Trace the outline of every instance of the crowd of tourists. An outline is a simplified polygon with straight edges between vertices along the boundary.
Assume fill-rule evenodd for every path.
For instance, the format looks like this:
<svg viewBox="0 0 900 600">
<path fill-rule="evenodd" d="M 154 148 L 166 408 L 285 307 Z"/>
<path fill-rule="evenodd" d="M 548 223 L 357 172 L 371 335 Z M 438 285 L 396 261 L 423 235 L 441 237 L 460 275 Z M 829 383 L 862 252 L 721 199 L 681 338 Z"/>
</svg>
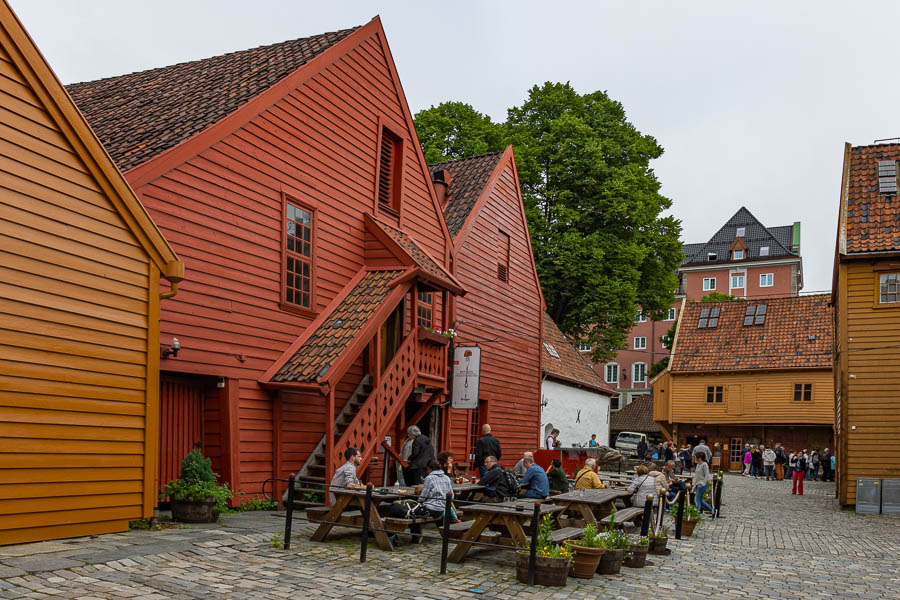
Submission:
<svg viewBox="0 0 900 600">
<path fill-rule="evenodd" d="M 787 451 L 780 443 L 776 443 L 774 448 L 767 448 L 764 444 L 756 445 L 745 444 L 742 453 L 742 475 L 769 481 L 778 481 L 786 479 L 793 481 L 792 494 L 803 494 L 803 480 L 834 481 L 836 456 L 827 448 L 820 452 L 818 448 L 814 448 L 810 453 L 807 449 Z"/>
</svg>

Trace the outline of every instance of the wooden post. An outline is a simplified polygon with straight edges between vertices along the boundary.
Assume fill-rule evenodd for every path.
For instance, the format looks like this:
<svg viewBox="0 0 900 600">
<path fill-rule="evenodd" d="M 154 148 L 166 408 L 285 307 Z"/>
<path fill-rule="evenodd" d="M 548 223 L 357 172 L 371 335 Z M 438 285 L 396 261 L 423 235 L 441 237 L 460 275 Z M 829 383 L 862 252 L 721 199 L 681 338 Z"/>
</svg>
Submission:
<svg viewBox="0 0 900 600">
<path fill-rule="evenodd" d="M 326 447 L 326 469 L 325 471 L 326 483 L 329 482 L 334 473 L 335 468 L 334 459 L 335 446 L 334 431 L 334 414 L 335 410 L 334 385 L 329 387 L 325 419 Z"/>
</svg>

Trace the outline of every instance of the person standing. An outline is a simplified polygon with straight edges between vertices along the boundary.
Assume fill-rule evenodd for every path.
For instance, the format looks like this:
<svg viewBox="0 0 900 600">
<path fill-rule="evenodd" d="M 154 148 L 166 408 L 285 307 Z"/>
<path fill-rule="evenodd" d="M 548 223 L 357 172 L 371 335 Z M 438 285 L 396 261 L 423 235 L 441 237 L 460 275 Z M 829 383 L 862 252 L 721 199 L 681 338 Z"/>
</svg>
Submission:
<svg viewBox="0 0 900 600">
<path fill-rule="evenodd" d="M 751 466 L 751 475 L 757 479 L 759 479 L 761 475 L 763 466 L 762 455 L 759 447 L 752 447 Z"/>
<path fill-rule="evenodd" d="M 775 451 L 775 465 L 776 479 L 780 481 L 784 479 L 784 466 L 787 459 L 786 455 L 781 443 L 776 443 Z"/>
<path fill-rule="evenodd" d="M 675 453 L 674 446 L 672 442 L 667 442 L 665 447 L 664 454 L 664 458 L 667 463 L 670 461 L 674 461 L 675 457 Z"/>
<path fill-rule="evenodd" d="M 435 451 L 429 438 L 422 433 L 418 426 L 413 425 L 408 428 L 409 435 L 413 437 L 413 442 L 409 462 L 408 476 L 406 484 L 412 486 L 422 484 L 426 473 L 426 468 L 429 461 L 436 458 Z"/>
<path fill-rule="evenodd" d="M 803 485 L 808 463 L 808 459 L 804 449 L 803 453 L 796 453 L 794 461 L 794 469 L 792 475 L 792 479 L 793 485 L 792 494 L 796 494 L 803 495 Z"/>
<path fill-rule="evenodd" d="M 545 449 L 550 450 L 554 449 L 556 445 L 557 439 L 559 435 L 559 430 L 554 428 L 546 439 L 545 442 Z"/>
<path fill-rule="evenodd" d="M 775 479 L 775 466 L 776 454 L 774 450 L 760 446 L 764 449 L 762 455 L 767 482 Z"/>
<path fill-rule="evenodd" d="M 692 454 L 695 459 L 699 453 L 703 453 L 705 457 L 707 465 L 709 463 L 712 457 L 712 453 L 710 449 L 706 444 L 705 440 L 701 439 L 699 444 L 694 448 Z"/>
<path fill-rule="evenodd" d="M 494 456 L 498 461 L 501 456 L 501 446 L 499 440 L 491 435 L 491 426 L 485 423 L 482 427 L 482 436 L 476 443 L 474 462 L 474 467 L 478 470 L 479 478 L 483 478 L 487 470 L 485 463 L 486 456 Z"/>
<path fill-rule="evenodd" d="M 636 454 L 639 459 L 643 459 L 647 451 L 647 443 L 643 438 L 639 440 L 636 449 Z"/>
<path fill-rule="evenodd" d="M 691 458 L 690 451 L 687 446 L 683 446 L 679 453 L 679 457 L 682 467 L 682 474 L 686 471 L 690 474 L 691 468 Z"/>
<path fill-rule="evenodd" d="M 693 478 L 693 482 L 695 493 L 695 505 L 702 514 L 703 509 L 709 510 L 710 514 L 714 513 L 713 507 L 704 500 L 705 493 L 711 481 L 711 476 L 705 453 L 695 454 L 697 461 L 696 471 Z"/>
<path fill-rule="evenodd" d="M 590 441 L 588 442 L 588 446 L 591 447 L 596 447 L 599 445 L 596 439 L 596 434 L 592 434 Z"/>
<path fill-rule="evenodd" d="M 809 457 L 808 476 L 808 480 L 817 480 L 818 478 L 819 458 L 820 460 L 818 449 L 815 447 Z"/>
<path fill-rule="evenodd" d="M 830 481 L 833 482 L 835 481 L 836 467 L 836 455 L 832 453 L 830 457 Z"/>
<path fill-rule="evenodd" d="M 820 462 L 822 469 L 822 481 L 827 482 L 830 478 L 831 454 L 829 448 L 825 448 L 820 456 Z"/>
<path fill-rule="evenodd" d="M 752 457 L 752 453 L 749 445 L 746 445 L 744 449 L 743 460 L 743 467 L 742 476 L 749 476 L 751 473 Z"/>
</svg>

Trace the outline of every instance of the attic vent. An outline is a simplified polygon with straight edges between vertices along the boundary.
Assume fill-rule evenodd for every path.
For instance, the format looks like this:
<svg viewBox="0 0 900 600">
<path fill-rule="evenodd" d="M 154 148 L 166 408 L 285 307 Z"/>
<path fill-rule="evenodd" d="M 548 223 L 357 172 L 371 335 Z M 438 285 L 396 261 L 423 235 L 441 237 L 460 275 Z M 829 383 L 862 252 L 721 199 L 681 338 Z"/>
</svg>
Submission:
<svg viewBox="0 0 900 600">
<path fill-rule="evenodd" d="M 707 257 L 709 262 L 716 261 L 717 259 L 717 253 L 710 252 Z"/>
<path fill-rule="evenodd" d="M 705 308 L 701 309 L 700 317 L 698 323 L 698 328 L 713 328 L 717 327 L 718 319 L 721 311 L 720 307 L 715 307 L 713 308 Z"/>
<path fill-rule="evenodd" d="M 398 169 L 400 149 L 400 139 L 384 127 L 382 133 L 379 160 L 378 187 L 378 200 L 381 205 L 395 210 L 399 209 L 398 195 L 399 187 Z"/>
<path fill-rule="evenodd" d="M 761 246 L 759 252 L 759 256 L 769 256 L 769 246 Z"/>
<path fill-rule="evenodd" d="M 897 191 L 896 162 L 892 160 L 878 161 L 878 170 L 879 192 L 882 195 L 896 195 Z"/>
<path fill-rule="evenodd" d="M 560 359 L 560 357 L 556 349 L 550 344 L 546 342 L 543 343 L 543 344 L 548 353 L 554 358 L 559 359 Z"/>
<path fill-rule="evenodd" d="M 736 237 L 744 237 L 745 235 L 745 227 L 738 227 L 736 230 Z"/>
<path fill-rule="evenodd" d="M 757 305 L 748 305 L 745 312 L 745 316 L 743 324 L 745 326 L 760 325 L 764 324 L 767 308 L 767 304 L 761 304 Z"/>
</svg>

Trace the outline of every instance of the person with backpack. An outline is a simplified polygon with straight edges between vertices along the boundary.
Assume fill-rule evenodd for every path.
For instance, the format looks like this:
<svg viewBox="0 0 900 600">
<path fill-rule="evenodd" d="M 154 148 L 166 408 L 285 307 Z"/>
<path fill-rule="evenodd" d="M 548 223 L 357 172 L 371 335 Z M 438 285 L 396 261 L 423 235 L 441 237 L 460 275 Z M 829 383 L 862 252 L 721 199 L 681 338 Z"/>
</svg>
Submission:
<svg viewBox="0 0 900 600">
<path fill-rule="evenodd" d="M 818 480 L 818 471 L 820 459 L 819 453 L 817 448 L 814 448 L 809 458 L 808 471 L 807 476 L 809 480 Z"/>
<path fill-rule="evenodd" d="M 537 499 L 544 499 L 548 497 L 550 492 L 549 481 L 547 475 L 542 468 L 534 463 L 533 457 L 525 457 L 526 473 L 519 482 L 519 488 L 524 490 L 519 497 Z"/>
<path fill-rule="evenodd" d="M 803 495 L 803 484 L 806 473 L 808 462 L 808 460 L 805 449 L 802 453 L 796 453 L 794 460 L 794 468 L 792 476 L 793 487 L 792 494 L 796 494 Z"/>
<path fill-rule="evenodd" d="M 574 488 L 575 490 L 592 489 L 600 489 L 606 487 L 599 477 L 596 471 L 596 459 L 592 458 L 586 459 L 584 467 L 576 473 Z"/>
<path fill-rule="evenodd" d="M 484 461 L 484 465 L 487 469 L 485 476 L 480 479 L 478 483 L 486 487 L 485 494 L 489 501 L 499 502 L 504 500 L 505 498 L 516 497 L 519 491 L 519 486 L 518 481 L 510 470 L 503 469 L 497 462 L 496 456 L 487 456 Z"/>
<path fill-rule="evenodd" d="M 781 443 L 776 443 L 775 451 L 775 465 L 776 479 L 780 481 L 784 479 L 784 468 L 787 461 L 787 457 L 783 447 L 782 447 Z"/>
</svg>

